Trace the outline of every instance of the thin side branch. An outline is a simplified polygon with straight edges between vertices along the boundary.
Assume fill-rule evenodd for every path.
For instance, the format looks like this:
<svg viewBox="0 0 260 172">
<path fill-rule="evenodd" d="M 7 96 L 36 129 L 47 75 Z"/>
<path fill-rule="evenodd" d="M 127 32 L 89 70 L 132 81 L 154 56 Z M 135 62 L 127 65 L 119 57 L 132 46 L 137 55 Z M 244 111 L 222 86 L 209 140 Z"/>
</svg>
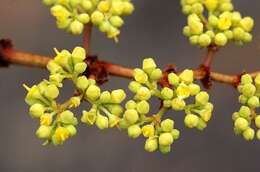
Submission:
<svg viewBox="0 0 260 172">
<path fill-rule="evenodd" d="M 83 48 L 85 48 L 85 49 L 88 53 L 89 55 L 90 53 L 90 48 L 92 29 L 92 24 L 87 24 L 86 26 L 85 24 L 83 35 Z"/>
<path fill-rule="evenodd" d="M 20 51 L 12 49 L 13 48 L 4 48 L 0 43 L 0 59 L 6 63 L 11 64 L 27 66 L 32 67 L 45 68 L 47 64 L 52 58 L 45 56 L 38 55 Z M 106 71 L 109 75 L 126 78 L 133 78 L 133 69 L 119 65 L 110 63 L 111 62 L 102 61 L 98 60 L 97 62 L 99 67 L 100 66 L 106 69 Z M 230 75 L 222 73 L 214 72 L 211 71 L 209 75 L 210 79 L 217 82 L 228 84 L 234 86 L 236 86 L 240 81 L 241 74 L 238 74 Z M 195 79 L 200 80 L 201 80 L 206 77 L 207 73 L 203 70 L 199 68 L 200 69 L 194 69 L 194 75 Z M 256 77 L 257 74 L 260 74 L 260 70 L 250 73 L 251 77 Z"/>
</svg>

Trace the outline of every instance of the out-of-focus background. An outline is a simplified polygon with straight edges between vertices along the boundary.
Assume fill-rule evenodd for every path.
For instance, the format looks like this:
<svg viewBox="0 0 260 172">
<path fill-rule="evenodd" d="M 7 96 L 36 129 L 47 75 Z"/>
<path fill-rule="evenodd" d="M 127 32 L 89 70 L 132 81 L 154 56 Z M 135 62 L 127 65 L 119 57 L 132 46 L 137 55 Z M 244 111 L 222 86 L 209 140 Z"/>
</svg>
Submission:
<svg viewBox="0 0 260 172">
<path fill-rule="evenodd" d="M 58 147 L 49 146 L 45 147 L 41 146 L 41 141 L 36 138 L 34 133 L 38 125 L 38 121 L 33 121 L 28 114 L 28 107 L 24 101 L 25 91 L 22 87 L 22 83 L 34 84 L 47 77 L 47 70 L 36 69 L 20 66 L 12 66 L 8 68 L 0 68 L 0 75 L 0 161 L 0 172 L 54 172 L 61 171 L 65 172 L 80 171 L 103 172 L 103 171 L 120 172 L 168 171 L 181 172 L 191 171 L 196 172 L 242 172 L 246 171 L 255 172 L 260 171 L 259 161 L 260 155 L 260 141 L 246 142 L 240 137 L 234 136 L 231 114 L 240 107 L 237 100 L 238 94 L 235 89 L 230 86 L 215 83 L 210 92 L 211 100 L 215 105 L 214 117 L 204 132 L 185 129 L 183 125 L 183 115 L 172 113 L 176 119 L 177 128 L 181 129 L 181 137 L 173 146 L 172 152 L 166 155 L 145 152 L 143 148 L 143 139 L 132 140 L 128 138 L 126 133 L 112 129 L 105 131 L 100 131 L 94 127 L 87 127 L 82 124 L 79 125 L 79 131 L 77 136 L 69 140 L 64 146 Z M 96 29 L 93 34 L 92 45 L 92 52 L 109 61 L 134 67 L 140 65 L 143 57 L 152 56 L 162 68 L 169 63 L 175 63 L 179 69 L 197 67 L 204 57 L 205 51 L 191 46 L 182 34 L 182 28 L 186 22 L 185 17 L 181 12 L 179 1 L 167 0 L 158 1 L 144 0 L 140 1 L 134 0 L 136 9 L 133 15 L 125 18 L 126 25 L 123 27 L 119 45 L 108 39 Z M 81 44 L 81 38 L 72 36 L 56 28 L 54 19 L 50 16 L 48 8 L 42 5 L 40 1 L 30 0 L 23 1 L 19 0 L 0 0 L 0 38 L 12 38 L 16 48 L 35 53 L 46 55 L 53 55 L 53 47 L 69 49 Z M 240 10 L 242 14 L 251 16 L 255 19 L 254 42 L 241 48 L 231 45 L 221 49 L 215 58 L 213 68 L 214 70 L 229 73 L 238 73 L 244 71 L 253 71 L 260 68 L 260 14 L 259 10 L 260 0 L 234 0 L 236 9 Z M 124 79 L 112 78 L 106 86 L 107 89 L 126 88 L 128 81 Z M 64 92 L 67 96 L 71 95 L 69 86 Z"/>
</svg>

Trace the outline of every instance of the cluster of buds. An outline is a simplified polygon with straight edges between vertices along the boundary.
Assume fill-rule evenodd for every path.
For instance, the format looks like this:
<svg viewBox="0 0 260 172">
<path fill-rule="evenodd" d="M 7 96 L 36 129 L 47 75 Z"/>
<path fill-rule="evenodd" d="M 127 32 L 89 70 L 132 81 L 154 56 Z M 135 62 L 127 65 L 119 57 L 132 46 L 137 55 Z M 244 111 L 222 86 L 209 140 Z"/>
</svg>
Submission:
<svg viewBox="0 0 260 172">
<path fill-rule="evenodd" d="M 106 33 L 107 37 L 115 39 L 117 42 L 117 38 L 120 33 L 120 29 L 124 23 L 122 16 L 130 15 L 134 11 L 134 7 L 130 0 L 43 0 L 43 3 L 51 7 L 51 13 L 56 19 L 57 27 L 61 29 L 65 29 L 69 32 L 76 35 L 81 34 L 84 28 L 85 24 L 91 23 L 98 27 L 100 31 Z"/>
<path fill-rule="evenodd" d="M 84 61 L 86 57 L 86 53 L 84 49 L 80 47 L 76 47 L 71 54 L 67 49 L 60 52 L 56 50 L 57 56 L 52 60 L 48 63 L 47 68 L 49 70 L 50 74 L 49 80 L 45 80 L 41 82 L 37 85 L 35 85 L 30 88 L 24 85 L 28 92 L 25 99 L 26 103 L 30 106 L 30 113 L 33 118 L 38 118 L 40 121 L 40 126 L 36 132 L 36 134 L 39 138 L 47 140 L 44 144 L 51 143 L 55 145 L 59 145 L 61 144 L 70 137 L 75 135 L 77 131 L 75 127 L 78 124 L 77 119 L 74 115 L 69 109 L 79 107 L 82 97 L 80 96 L 75 96 L 71 97 L 68 101 L 61 105 L 57 103 L 56 99 L 58 98 L 59 94 L 59 88 L 63 86 L 61 82 L 65 79 L 70 79 L 76 81 L 80 74 L 84 72 L 87 67 L 86 63 Z"/>
<path fill-rule="evenodd" d="M 125 106 L 126 110 L 123 115 L 123 117 L 119 123 L 119 127 L 123 129 L 127 129 L 128 135 L 131 138 L 138 138 L 141 134 L 147 139 L 144 147 L 146 151 L 153 152 L 158 149 L 163 153 L 168 153 L 171 149 L 171 145 L 180 137 L 180 131 L 174 127 L 174 119 L 162 119 L 164 114 L 171 109 L 178 111 L 184 110 L 187 115 L 184 120 L 185 125 L 189 128 L 197 128 L 202 131 L 206 126 L 212 115 L 213 105 L 207 101 L 209 101 L 209 97 L 207 93 L 201 90 L 199 85 L 193 83 L 193 70 L 186 70 L 178 75 L 174 73 L 168 74 L 168 80 L 171 88 L 166 87 L 162 88 L 159 87 L 159 82 L 163 75 L 161 70 L 157 66 L 152 58 L 147 58 L 143 60 L 142 69 L 138 68 L 134 69 L 134 81 L 130 82 L 129 87 L 130 91 L 135 94 L 132 100 L 128 101 Z M 153 115 L 150 115 L 150 108 L 149 101 L 153 96 L 157 97 L 163 102 L 160 110 Z M 195 98 L 195 103 L 193 104 L 186 105 L 185 99 L 187 99 L 193 95 Z"/>
<path fill-rule="evenodd" d="M 237 135 L 241 135 L 243 136 L 245 140 L 250 141 L 254 139 L 256 133 L 257 139 L 260 140 L 260 115 L 257 115 L 256 109 L 260 107 L 260 101 L 259 103 L 260 93 L 260 74 L 257 75 L 253 81 L 253 78 L 248 74 L 246 74 L 241 77 L 241 82 L 239 86 L 238 85 L 238 90 L 241 94 L 239 97 L 239 101 L 242 105 L 239 111 L 234 113 L 232 119 L 233 117 L 234 123 L 234 130 Z M 257 129 L 257 133 L 255 131 L 252 125 L 254 124 L 254 122 Z"/>
<path fill-rule="evenodd" d="M 210 45 L 224 46 L 230 41 L 234 41 L 237 45 L 242 45 L 245 43 L 251 42 L 253 36 L 249 33 L 252 31 L 254 24 L 254 20 L 250 17 L 242 17 L 239 11 L 235 11 L 231 0 L 181 0 L 182 9 L 183 13 L 188 16 L 188 25 L 183 28 L 183 34 L 188 37 L 192 45 L 198 45 L 201 47 L 206 47 Z M 207 11 L 207 16 L 205 16 L 205 8 Z"/>
</svg>

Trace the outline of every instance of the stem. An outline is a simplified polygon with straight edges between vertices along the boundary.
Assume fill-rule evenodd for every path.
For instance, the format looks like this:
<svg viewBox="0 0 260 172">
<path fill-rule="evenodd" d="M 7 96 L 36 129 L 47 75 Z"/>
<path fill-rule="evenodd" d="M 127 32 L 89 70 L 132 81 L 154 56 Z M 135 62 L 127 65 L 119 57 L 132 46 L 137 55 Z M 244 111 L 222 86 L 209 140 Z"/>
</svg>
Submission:
<svg viewBox="0 0 260 172">
<path fill-rule="evenodd" d="M 208 51 L 203 64 L 204 67 L 210 68 L 215 54 L 217 50 L 217 47 L 215 46 L 209 46 L 208 49 Z"/>
<path fill-rule="evenodd" d="M 92 28 L 92 24 L 87 24 L 86 26 L 85 24 L 83 35 L 83 48 L 85 48 L 85 49 L 89 55 L 90 53 L 90 46 L 91 40 Z"/>
<path fill-rule="evenodd" d="M 47 64 L 52 58 L 45 56 L 38 55 L 25 52 L 12 49 L 13 48 L 7 48 L 1 47 L 2 45 L 0 44 L 0 62 L 2 61 L 1 60 L 9 64 L 13 64 L 27 66 L 32 67 L 45 68 Z M 126 78 L 133 78 L 133 69 L 119 65 L 104 61 L 96 61 L 101 65 L 99 66 L 103 66 L 110 75 Z M 222 73 L 214 72 L 210 71 L 210 78 L 214 81 L 222 83 L 229 84 L 233 86 L 236 86 L 240 81 L 241 74 L 237 74 L 231 75 Z M 193 70 L 194 74 L 194 78 L 198 80 L 200 80 L 204 78 L 207 74 L 204 70 L 200 69 L 195 69 Z M 252 77 L 256 77 L 257 74 L 260 74 L 260 70 L 250 73 L 249 73 Z M 207 61 L 206 64 L 210 64 Z M 209 61 L 211 60 L 206 60 Z"/>
</svg>

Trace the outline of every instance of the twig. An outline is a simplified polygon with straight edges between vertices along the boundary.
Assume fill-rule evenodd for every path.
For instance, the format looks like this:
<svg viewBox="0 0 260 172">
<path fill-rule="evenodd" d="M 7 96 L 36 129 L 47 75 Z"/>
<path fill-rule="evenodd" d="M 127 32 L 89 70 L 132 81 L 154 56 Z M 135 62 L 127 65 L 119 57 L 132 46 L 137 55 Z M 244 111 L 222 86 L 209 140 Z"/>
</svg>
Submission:
<svg viewBox="0 0 260 172">
<path fill-rule="evenodd" d="M 84 28 L 83 39 L 83 46 L 89 55 L 90 53 L 90 44 L 91 40 L 92 28 L 92 24 L 87 24 L 87 26 L 86 24 Z"/>
<path fill-rule="evenodd" d="M 52 58 L 45 56 L 37 55 L 12 49 L 13 48 L 4 48 L 1 44 L 4 41 L 0 41 L 0 58 L 2 60 L 6 63 L 11 64 L 27 66 L 32 67 L 45 68 L 47 64 Z M 104 61 L 98 61 L 95 63 L 99 63 L 99 66 L 103 66 L 109 74 L 114 76 L 126 78 L 132 78 L 133 76 L 133 69 L 119 65 Z M 209 77 L 214 81 L 227 84 L 234 86 L 236 86 L 240 81 L 241 74 L 238 74 L 230 75 L 222 73 L 214 72 L 211 71 Z M 207 74 L 204 70 L 198 69 L 194 69 L 194 75 L 195 79 L 200 80 L 204 78 Z M 250 73 L 249 73 L 252 77 L 256 77 L 257 74 L 260 74 L 260 70 Z"/>
</svg>

